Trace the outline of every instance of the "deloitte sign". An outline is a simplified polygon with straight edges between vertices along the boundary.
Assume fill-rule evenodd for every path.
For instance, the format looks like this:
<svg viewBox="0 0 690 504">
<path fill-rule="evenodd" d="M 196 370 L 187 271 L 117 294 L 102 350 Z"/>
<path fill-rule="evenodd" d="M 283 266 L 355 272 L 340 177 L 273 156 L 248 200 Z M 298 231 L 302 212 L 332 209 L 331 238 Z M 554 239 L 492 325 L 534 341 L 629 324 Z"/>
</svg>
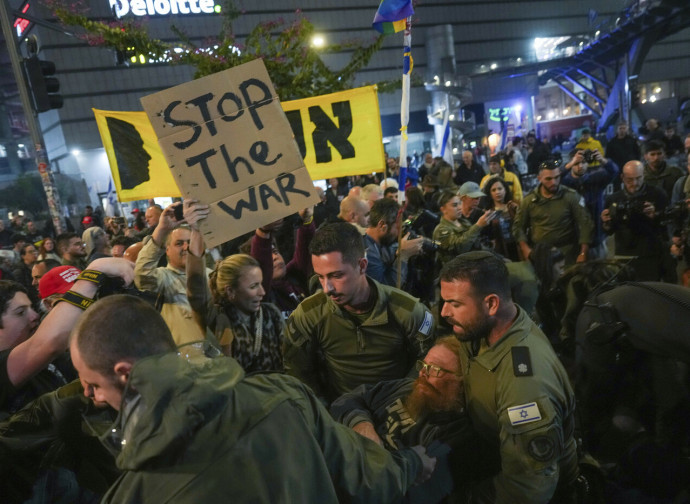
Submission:
<svg viewBox="0 0 690 504">
<path fill-rule="evenodd" d="M 130 13 L 135 16 L 151 16 L 158 15 L 163 16 L 173 14 L 211 14 L 220 12 L 220 6 L 216 6 L 214 0 L 110 0 L 110 5 L 115 14 L 118 18 L 126 15 Z"/>
</svg>

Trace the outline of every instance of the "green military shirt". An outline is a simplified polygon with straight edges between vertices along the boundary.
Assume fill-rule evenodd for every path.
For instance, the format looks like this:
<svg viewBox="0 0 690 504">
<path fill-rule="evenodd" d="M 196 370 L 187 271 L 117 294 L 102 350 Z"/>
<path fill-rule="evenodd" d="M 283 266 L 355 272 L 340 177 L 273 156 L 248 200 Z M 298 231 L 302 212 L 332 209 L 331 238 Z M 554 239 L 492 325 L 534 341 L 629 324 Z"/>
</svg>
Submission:
<svg viewBox="0 0 690 504">
<path fill-rule="evenodd" d="M 556 193 L 550 198 L 546 198 L 540 193 L 541 183 L 526 196 L 519 208 L 513 226 L 513 234 L 518 242 L 526 242 L 530 244 L 543 243 L 560 248 L 566 257 L 566 264 L 573 264 L 579 252 L 577 245 L 592 243 L 594 225 L 583 203 L 581 196 L 574 190 L 561 185 Z"/>
<path fill-rule="evenodd" d="M 670 200 L 675 182 L 684 175 L 682 170 L 675 166 L 670 166 L 664 161 L 660 170 L 656 171 L 652 170 L 646 162 L 644 166 L 644 179 L 647 184 L 658 187 L 664 191 L 668 199 Z"/>
<path fill-rule="evenodd" d="M 488 481 L 481 482 L 471 491 L 475 502 L 518 503 L 545 503 L 550 500 L 558 484 L 571 484 L 577 476 L 576 444 L 573 436 L 575 397 L 567 375 L 546 337 L 522 309 L 518 308 L 518 315 L 506 334 L 490 348 L 483 340 L 477 356 L 473 356 L 471 342 L 462 343 L 461 357 L 468 414 L 477 432 L 496 447 L 501 457 L 501 472 Z"/>
<path fill-rule="evenodd" d="M 318 293 L 303 301 L 288 319 L 283 351 L 286 372 L 298 378 L 311 387 L 317 395 L 330 401 L 362 384 L 374 384 L 380 381 L 403 378 L 413 370 L 415 361 L 422 358 L 433 344 L 435 332 L 435 321 L 429 310 L 417 299 L 402 291 L 379 283 L 368 277 L 370 287 L 376 290 L 377 300 L 369 317 L 363 321 L 342 309 L 323 292 Z"/>
<path fill-rule="evenodd" d="M 460 254 L 474 250 L 482 250 L 483 248 L 479 239 L 481 228 L 463 216 L 458 220 L 459 226 L 444 218 L 441 218 L 440 222 L 433 231 L 433 239 L 440 243 L 440 247 L 438 251 L 439 259 L 443 264 Z"/>
</svg>

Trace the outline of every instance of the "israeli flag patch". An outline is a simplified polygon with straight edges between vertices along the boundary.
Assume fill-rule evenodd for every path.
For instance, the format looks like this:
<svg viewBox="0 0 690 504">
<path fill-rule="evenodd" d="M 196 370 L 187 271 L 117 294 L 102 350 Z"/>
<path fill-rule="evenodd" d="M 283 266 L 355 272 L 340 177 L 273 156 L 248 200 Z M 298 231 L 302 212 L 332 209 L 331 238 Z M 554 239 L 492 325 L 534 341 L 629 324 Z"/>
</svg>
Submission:
<svg viewBox="0 0 690 504">
<path fill-rule="evenodd" d="M 429 336 L 433 323 L 433 317 L 429 311 L 425 311 L 425 315 L 422 323 L 418 330 L 419 333 Z"/>
<path fill-rule="evenodd" d="M 542 419 L 538 406 L 536 402 L 533 402 L 508 408 L 508 413 L 510 421 L 513 426 L 537 421 Z"/>
</svg>

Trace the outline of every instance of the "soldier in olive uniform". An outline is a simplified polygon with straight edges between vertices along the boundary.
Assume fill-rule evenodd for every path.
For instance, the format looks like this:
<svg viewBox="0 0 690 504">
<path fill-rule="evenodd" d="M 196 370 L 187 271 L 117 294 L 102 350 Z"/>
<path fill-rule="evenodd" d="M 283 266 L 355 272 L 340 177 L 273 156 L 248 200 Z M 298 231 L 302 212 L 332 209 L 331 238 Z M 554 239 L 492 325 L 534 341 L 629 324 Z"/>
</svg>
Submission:
<svg viewBox="0 0 690 504">
<path fill-rule="evenodd" d="M 548 503 L 555 495 L 559 502 L 570 497 L 578 474 L 576 444 L 573 434 L 575 398 L 567 375 L 546 337 L 521 308 L 512 302 L 505 263 L 489 252 L 478 251 L 463 254 L 445 265 L 441 273 L 441 295 L 445 302 L 441 314 L 452 326 L 455 334 L 462 342 L 461 358 L 468 414 L 476 431 L 496 449 L 488 456 L 499 454 L 501 463 L 494 473 L 470 485 L 470 503 Z M 477 457 L 476 452 L 466 456 Z"/>
<path fill-rule="evenodd" d="M 525 197 L 516 216 L 513 226 L 513 233 L 525 258 L 529 258 L 532 246 L 537 243 L 542 243 L 559 248 L 566 258 L 566 266 L 587 260 L 587 253 L 593 237 L 593 222 L 584 205 L 584 201 L 577 192 L 560 184 L 561 173 L 559 165 L 556 161 L 548 161 L 540 164 L 538 177 L 539 185 Z"/>
<path fill-rule="evenodd" d="M 283 351 L 286 372 L 310 386 L 319 397 L 329 402 L 361 384 L 371 384 L 416 375 L 414 368 L 416 360 L 421 359 L 433 344 L 435 332 L 435 324 L 432 314 L 417 299 L 400 290 L 380 284 L 366 276 L 367 261 L 361 234 L 349 223 L 335 223 L 323 227 L 317 231 L 310 245 L 313 268 L 324 290 L 301 302 L 288 320 Z"/>
</svg>

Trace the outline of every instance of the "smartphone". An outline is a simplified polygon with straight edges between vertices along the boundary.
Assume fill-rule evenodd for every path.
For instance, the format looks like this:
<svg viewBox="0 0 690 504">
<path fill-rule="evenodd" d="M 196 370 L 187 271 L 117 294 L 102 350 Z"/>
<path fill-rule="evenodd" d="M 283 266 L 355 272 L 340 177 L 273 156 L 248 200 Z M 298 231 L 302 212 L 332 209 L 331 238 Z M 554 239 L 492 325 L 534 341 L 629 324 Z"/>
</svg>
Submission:
<svg viewBox="0 0 690 504">
<path fill-rule="evenodd" d="M 176 221 L 181 221 L 184 219 L 183 212 L 183 205 L 184 204 L 180 203 L 173 207 L 174 213 L 174 217 Z"/>
</svg>

